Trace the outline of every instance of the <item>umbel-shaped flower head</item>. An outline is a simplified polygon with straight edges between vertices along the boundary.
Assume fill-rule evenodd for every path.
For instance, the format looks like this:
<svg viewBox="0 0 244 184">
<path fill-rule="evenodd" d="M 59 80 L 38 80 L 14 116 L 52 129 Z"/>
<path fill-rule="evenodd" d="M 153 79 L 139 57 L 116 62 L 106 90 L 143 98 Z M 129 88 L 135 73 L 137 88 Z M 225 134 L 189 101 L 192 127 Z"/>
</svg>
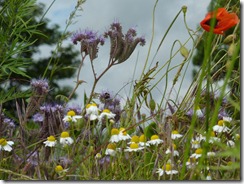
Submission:
<svg viewBox="0 0 244 184">
<path fill-rule="evenodd" d="M 105 38 L 110 38 L 111 45 L 110 50 L 110 59 L 114 61 L 118 61 L 118 63 L 121 63 L 127 60 L 133 52 L 138 43 L 143 46 L 144 44 L 145 46 L 145 39 L 142 37 L 136 37 L 137 34 L 135 29 L 134 28 L 130 28 L 125 35 L 122 32 L 122 28 L 121 24 L 117 21 L 116 21 L 112 23 L 109 30 L 104 34 Z"/>
</svg>

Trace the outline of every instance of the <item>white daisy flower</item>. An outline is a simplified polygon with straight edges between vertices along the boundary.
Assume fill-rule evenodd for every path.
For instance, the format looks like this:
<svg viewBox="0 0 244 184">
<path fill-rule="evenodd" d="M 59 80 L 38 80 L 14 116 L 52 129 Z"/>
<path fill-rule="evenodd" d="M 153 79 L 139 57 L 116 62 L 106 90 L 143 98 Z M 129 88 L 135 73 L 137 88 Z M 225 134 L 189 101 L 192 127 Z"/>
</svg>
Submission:
<svg viewBox="0 0 244 184">
<path fill-rule="evenodd" d="M 219 120 L 217 125 L 213 126 L 213 130 L 218 133 L 224 132 L 228 132 L 230 130 L 226 125 L 225 127 L 224 120 Z"/>
<path fill-rule="evenodd" d="M 215 132 L 213 131 L 212 131 L 209 139 L 209 143 L 220 142 L 220 138 L 219 138 L 215 136 Z"/>
<path fill-rule="evenodd" d="M 135 135 L 131 137 L 131 141 L 126 144 L 130 144 L 129 145 L 132 143 L 139 143 L 139 136 Z"/>
<path fill-rule="evenodd" d="M 11 146 L 15 143 L 12 141 L 7 141 L 6 139 L 2 138 L 0 140 L 0 152 L 2 150 L 10 152 L 12 149 L 12 147 Z"/>
<path fill-rule="evenodd" d="M 69 145 L 73 144 L 74 140 L 70 137 L 68 132 L 62 132 L 60 138 L 60 142 L 63 146 L 68 145 Z"/>
<path fill-rule="evenodd" d="M 125 130 L 125 128 L 120 128 L 119 131 L 119 139 L 122 140 L 126 140 L 131 139 L 130 135 L 127 134 Z"/>
<path fill-rule="evenodd" d="M 198 107 L 196 111 L 196 113 L 197 117 L 201 118 L 205 116 L 204 115 L 201 109 Z"/>
<path fill-rule="evenodd" d="M 81 119 L 83 117 L 80 115 L 76 115 L 75 111 L 71 110 L 67 112 L 67 114 L 63 119 L 63 121 L 68 122 L 77 122 L 77 119 Z"/>
<path fill-rule="evenodd" d="M 202 156 L 202 151 L 204 151 L 200 148 L 199 148 L 197 149 L 196 149 L 195 153 L 190 156 L 190 158 L 195 158 L 196 159 Z"/>
<path fill-rule="evenodd" d="M 50 135 L 52 136 L 47 137 L 47 140 L 43 142 L 45 144 L 45 148 L 46 146 L 49 147 L 54 147 L 56 145 L 57 141 L 54 136 Z"/>
<path fill-rule="evenodd" d="M 116 155 L 116 144 L 112 143 L 109 143 L 107 146 L 106 150 L 105 151 L 105 155 L 109 155 L 114 156 Z"/>
<path fill-rule="evenodd" d="M 195 161 L 197 160 L 193 157 L 194 158 L 189 158 L 187 162 L 186 161 L 186 165 L 187 169 L 190 169 L 194 167 L 199 163 Z"/>
<path fill-rule="evenodd" d="M 175 140 L 176 139 L 180 138 L 184 135 L 178 134 L 180 133 L 176 130 L 175 130 L 173 131 L 172 131 L 171 135 L 171 139 Z"/>
<path fill-rule="evenodd" d="M 107 117 L 109 119 L 113 118 L 117 115 L 113 113 L 108 109 L 104 109 L 103 111 L 99 116 L 99 120 L 104 119 L 102 118 Z"/>
<path fill-rule="evenodd" d="M 119 134 L 119 130 L 117 128 L 113 128 L 111 131 L 111 134 L 110 141 L 108 141 L 113 143 L 114 142 L 119 142 L 120 141 Z"/>
<path fill-rule="evenodd" d="M 206 178 L 206 180 L 212 180 L 211 174 L 209 172 Z"/>
<path fill-rule="evenodd" d="M 165 173 L 164 172 L 168 175 L 178 174 L 177 173 L 179 172 L 177 170 L 173 170 L 172 167 L 173 166 L 169 163 L 166 164 L 166 165 L 161 168 L 160 168 L 155 172 L 159 174 L 159 176 L 161 176 Z"/>
<path fill-rule="evenodd" d="M 99 110 L 96 104 L 94 103 L 86 105 L 86 115 L 89 115 L 89 119 L 92 121 L 98 119 L 99 115 Z"/>
<path fill-rule="evenodd" d="M 176 150 L 176 146 L 174 143 L 173 146 L 173 156 L 179 156 L 179 152 Z M 168 147 L 165 153 L 166 154 L 171 154 L 172 153 L 171 148 L 170 146 L 169 149 Z"/>
<path fill-rule="evenodd" d="M 233 147 L 235 146 L 235 142 L 232 140 L 228 140 L 226 144 L 228 145 L 226 146 Z"/>
<path fill-rule="evenodd" d="M 230 122 L 232 121 L 232 118 L 230 117 L 223 117 L 223 121 Z"/>
<path fill-rule="evenodd" d="M 207 156 L 209 157 L 213 157 L 217 154 L 214 152 L 207 152 Z"/>
<path fill-rule="evenodd" d="M 151 138 L 152 139 L 146 142 L 150 145 L 157 145 L 163 143 L 163 140 L 159 139 L 159 136 L 157 135 L 152 135 Z"/>
<path fill-rule="evenodd" d="M 127 152 L 135 152 L 145 149 L 143 147 L 139 147 L 139 144 L 135 143 L 131 143 L 129 148 L 128 146 L 124 151 Z"/>
<path fill-rule="evenodd" d="M 149 142 L 148 144 L 146 138 L 146 137 L 143 133 L 139 138 L 139 146 L 143 146 L 142 147 L 146 146 L 150 146 Z"/>
</svg>

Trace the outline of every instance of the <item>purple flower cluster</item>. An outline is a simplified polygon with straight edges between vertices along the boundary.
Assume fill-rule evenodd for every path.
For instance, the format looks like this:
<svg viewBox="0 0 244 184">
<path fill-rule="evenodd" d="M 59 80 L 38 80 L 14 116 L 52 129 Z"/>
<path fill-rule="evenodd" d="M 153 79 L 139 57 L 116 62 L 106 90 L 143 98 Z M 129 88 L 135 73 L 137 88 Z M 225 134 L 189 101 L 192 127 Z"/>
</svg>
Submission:
<svg viewBox="0 0 244 184">
<path fill-rule="evenodd" d="M 33 91 L 39 95 L 47 94 L 49 90 L 49 86 L 48 81 L 47 79 L 32 79 L 30 83 L 31 87 L 32 87 Z"/>
<path fill-rule="evenodd" d="M 11 137 L 14 129 L 15 129 L 16 126 L 13 120 L 7 117 L 2 113 L 1 115 L 0 113 L 0 137 L 2 136 Z"/>
<path fill-rule="evenodd" d="M 113 59 L 114 61 L 118 60 L 118 63 L 121 63 L 127 60 L 133 52 L 139 42 L 141 46 L 145 45 L 145 39 L 142 37 L 136 37 L 137 34 L 135 29 L 134 28 L 130 28 L 125 35 L 122 32 L 122 28 L 121 24 L 117 21 L 115 21 L 115 22 L 111 24 L 110 28 L 111 29 L 104 33 L 105 38 L 107 38 L 109 37 L 111 42 L 110 53 L 110 59 Z"/>
<path fill-rule="evenodd" d="M 98 44 L 103 45 L 105 41 L 103 37 L 96 34 L 98 33 L 91 30 L 87 29 L 83 31 L 77 31 L 77 32 L 73 34 L 71 39 L 74 44 L 78 44 L 76 43 L 79 42 L 81 43 L 81 53 L 85 52 L 85 55 L 89 55 L 91 61 L 95 59 L 97 57 L 98 49 Z"/>
</svg>

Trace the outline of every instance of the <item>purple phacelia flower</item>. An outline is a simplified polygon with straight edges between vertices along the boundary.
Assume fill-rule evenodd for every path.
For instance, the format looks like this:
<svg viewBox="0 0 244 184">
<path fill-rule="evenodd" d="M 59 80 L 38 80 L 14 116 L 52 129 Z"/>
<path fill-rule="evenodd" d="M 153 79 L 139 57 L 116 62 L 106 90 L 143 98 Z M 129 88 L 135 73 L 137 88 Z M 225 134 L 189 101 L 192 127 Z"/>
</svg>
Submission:
<svg viewBox="0 0 244 184">
<path fill-rule="evenodd" d="M 38 94 L 47 94 L 49 90 L 49 86 L 48 81 L 47 79 L 32 79 L 30 83 L 31 86 L 34 92 L 36 92 Z"/>
<path fill-rule="evenodd" d="M 40 107 L 40 109 L 41 111 L 49 114 L 57 112 L 63 112 L 63 108 L 64 109 L 62 105 L 56 104 L 52 105 L 54 104 L 46 104 Z"/>
<path fill-rule="evenodd" d="M 89 55 L 91 61 L 97 57 L 98 50 L 98 46 L 99 44 L 102 45 L 104 44 L 105 40 L 103 36 L 97 34 L 97 32 L 92 31 L 94 30 L 87 29 L 86 30 L 77 32 L 72 35 L 71 39 L 74 44 L 77 44 L 79 41 L 81 44 L 81 53 L 85 53 L 85 55 Z"/>
<path fill-rule="evenodd" d="M 34 122 L 43 122 L 44 118 L 44 115 L 40 113 L 35 113 L 37 114 L 34 114 L 32 118 Z"/>
</svg>

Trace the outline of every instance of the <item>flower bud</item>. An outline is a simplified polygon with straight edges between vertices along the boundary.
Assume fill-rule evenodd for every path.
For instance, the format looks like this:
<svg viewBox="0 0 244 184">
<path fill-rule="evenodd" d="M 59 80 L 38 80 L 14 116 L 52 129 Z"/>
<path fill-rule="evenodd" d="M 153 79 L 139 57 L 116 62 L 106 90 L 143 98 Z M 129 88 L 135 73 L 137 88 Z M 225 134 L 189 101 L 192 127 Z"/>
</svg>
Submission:
<svg viewBox="0 0 244 184">
<path fill-rule="evenodd" d="M 236 38 L 236 34 L 231 34 L 229 35 L 224 39 L 223 43 L 225 44 L 229 44 L 233 43 L 233 42 Z"/>
<path fill-rule="evenodd" d="M 227 52 L 228 56 L 230 56 L 231 57 L 235 51 L 236 47 L 236 45 L 237 44 L 233 43 L 232 44 L 231 43 Z"/>
<path fill-rule="evenodd" d="M 152 98 L 149 103 L 150 110 L 153 111 L 155 110 L 156 106 L 156 104 L 154 100 Z"/>
<path fill-rule="evenodd" d="M 185 15 L 187 11 L 187 6 L 183 5 L 185 6 L 182 6 L 182 10 Z"/>
<path fill-rule="evenodd" d="M 187 48 L 182 45 L 180 49 L 180 52 L 182 56 L 186 59 L 187 59 L 189 55 L 189 51 L 186 49 Z"/>
</svg>

